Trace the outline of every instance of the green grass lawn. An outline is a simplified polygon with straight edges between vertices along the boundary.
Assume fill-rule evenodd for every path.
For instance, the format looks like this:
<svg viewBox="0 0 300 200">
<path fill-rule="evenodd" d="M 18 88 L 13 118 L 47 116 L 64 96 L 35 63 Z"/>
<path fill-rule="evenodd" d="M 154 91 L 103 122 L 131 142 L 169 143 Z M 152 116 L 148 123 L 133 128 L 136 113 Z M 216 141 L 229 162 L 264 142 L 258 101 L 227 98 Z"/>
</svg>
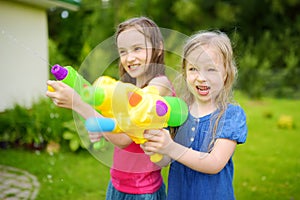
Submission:
<svg viewBox="0 0 300 200">
<path fill-rule="evenodd" d="M 247 140 L 245 144 L 238 146 L 234 157 L 235 167 L 235 176 L 234 183 L 236 196 L 238 200 L 250 199 L 285 200 L 293 200 L 300 199 L 300 149 L 298 149 L 300 142 L 300 114 L 299 109 L 300 105 L 300 101 L 295 101 L 280 99 L 265 99 L 258 101 L 253 101 L 243 98 L 239 98 L 241 106 L 245 108 L 247 116 L 249 132 Z M 277 125 L 279 118 L 283 115 L 287 115 L 292 117 L 294 122 L 295 128 L 291 129 L 280 129 Z"/>
<path fill-rule="evenodd" d="M 246 143 L 238 146 L 234 156 L 235 168 L 234 186 L 237 200 L 293 200 L 300 199 L 300 151 L 298 147 L 300 144 L 300 114 L 299 110 L 300 101 L 269 99 L 264 99 L 257 101 L 251 101 L 237 93 L 239 102 L 246 112 L 247 116 L 249 131 Z M 17 149 L 13 150 L 2 150 L 0 152 L 0 164 L 4 164 L 23 169 L 38 177 L 41 187 L 37 199 L 47 200 L 62 199 L 98 200 L 105 199 L 105 192 L 109 178 L 109 168 L 99 162 L 88 151 L 81 151 L 77 153 L 66 152 L 62 151 L 58 154 L 50 155 L 44 152 L 39 153 Z M 295 128 L 291 129 L 281 129 L 276 125 L 281 115 L 287 115 L 293 117 Z M 165 180 L 167 180 L 167 168 L 163 172 Z"/>
<path fill-rule="evenodd" d="M 14 150 L 10 149 L 11 150 L 1 150 L 0 155 L 1 159 L 0 164 L 5 164 L 25 170 L 37 177 L 40 184 L 40 190 L 37 199 L 46 200 L 76 199 L 84 200 L 105 199 L 105 192 L 109 178 L 109 168 L 100 163 L 86 151 L 82 151 L 78 153 L 65 152 L 61 152 L 52 156 L 45 152 L 39 152 L 39 153 L 26 150 L 22 150 L 18 149 Z"/>
</svg>

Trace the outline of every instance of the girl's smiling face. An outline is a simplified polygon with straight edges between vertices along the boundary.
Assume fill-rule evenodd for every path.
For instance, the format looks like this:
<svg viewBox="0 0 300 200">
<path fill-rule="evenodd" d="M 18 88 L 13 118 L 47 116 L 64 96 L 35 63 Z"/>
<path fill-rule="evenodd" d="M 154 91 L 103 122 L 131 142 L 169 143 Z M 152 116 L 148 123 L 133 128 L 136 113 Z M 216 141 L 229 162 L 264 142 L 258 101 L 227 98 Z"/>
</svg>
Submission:
<svg viewBox="0 0 300 200">
<path fill-rule="evenodd" d="M 122 65 L 124 68 L 132 78 L 141 78 L 145 76 L 146 76 L 145 73 L 148 69 L 152 54 L 152 45 L 150 41 L 139 31 L 134 27 L 132 27 L 120 33 L 117 39 L 118 52 L 119 52 L 120 57 L 120 61 Z"/>
<path fill-rule="evenodd" d="M 223 60 L 214 49 L 210 48 L 207 46 L 200 46 L 190 52 L 187 56 L 185 60 L 186 69 L 185 69 L 187 85 L 190 91 L 194 96 L 196 101 L 203 102 L 213 102 L 224 86 L 224 82 L 226 78 L 226 74 L 224 65 Z"/>
</svg>

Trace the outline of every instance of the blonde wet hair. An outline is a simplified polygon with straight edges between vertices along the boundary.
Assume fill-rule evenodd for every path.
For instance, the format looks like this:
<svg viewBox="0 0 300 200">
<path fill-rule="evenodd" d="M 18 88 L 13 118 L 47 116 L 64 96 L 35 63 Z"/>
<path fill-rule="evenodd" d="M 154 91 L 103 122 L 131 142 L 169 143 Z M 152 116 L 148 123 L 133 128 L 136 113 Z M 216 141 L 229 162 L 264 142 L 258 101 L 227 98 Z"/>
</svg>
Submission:
<svg viewBox="0 0 300 200">
<path fill-rule="evenodd" d="M 181 98 L 185 100 L 188 105 L 191 105 L 195 99 L 192 93 L 188 89 L 186 81 L 186 71 L 187 61 L 186 59 L 189 54 L 196 49 L 206 47 L 214 50 L 214 51 L 221 59 L 223 65 L 225 69 L 226 77 L 224 81 L 224 86 L 220 92 L 213 100 L 218 110 L 212 117 L 212 121 L 213 121 L 211 129 L 212 131 L 212 141 L 209 147 L 212 147 L 215 139 L 216 133 L 217 132 L 220 120 L 224 113 L 229 103 L 235 103 L 233 99 L 233 88 L 235 81 L 237 77 L 237 69 L 233 54 L 232 44 L 228 36 L 224 32 L 218 31 L 202 31 L 190 37 L 187 41 L 185 45 L 183 50 L 182 67 L 182 73 L 181 77 L 182 81 L 180 82 L 181 86 L 178 92 Z"/>
</svg>

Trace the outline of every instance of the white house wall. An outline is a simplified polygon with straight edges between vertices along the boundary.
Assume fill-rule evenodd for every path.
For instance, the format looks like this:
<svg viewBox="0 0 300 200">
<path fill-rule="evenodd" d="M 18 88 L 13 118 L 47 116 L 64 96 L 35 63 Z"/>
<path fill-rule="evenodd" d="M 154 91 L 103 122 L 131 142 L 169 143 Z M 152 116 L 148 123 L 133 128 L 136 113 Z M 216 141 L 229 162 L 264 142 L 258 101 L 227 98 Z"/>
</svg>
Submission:
<svg viewBox="0 0 300 200">
<path fill-rule="evenodd" d="M 49 67 L 47 62 L 48 58 L 48 38 L 47 17 L 46 10 L 41 8 L 28 6 L 28 5 L 14 2 L 4 1 L 0 1 L 0 112 L 7 108 L 13 107 L 16 103 L 22 105 L 29 107 L 33 102 L 41 97 L 45 97 L 46 83 L 49 73 Z"/>
</svg>

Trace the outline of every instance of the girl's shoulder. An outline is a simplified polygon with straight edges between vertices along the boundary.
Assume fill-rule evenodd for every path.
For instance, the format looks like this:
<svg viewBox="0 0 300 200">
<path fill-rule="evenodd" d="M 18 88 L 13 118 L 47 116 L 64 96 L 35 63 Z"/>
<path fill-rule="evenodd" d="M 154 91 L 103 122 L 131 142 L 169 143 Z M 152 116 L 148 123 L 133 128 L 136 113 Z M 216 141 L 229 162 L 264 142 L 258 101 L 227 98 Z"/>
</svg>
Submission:
<svg viewBox="0 0 300 200">
<path fill-rule="evenodd" d="M 230 115 L 227 117 L 231 117 L 233 115 L 235 116 L 239 114 L 245 115 L 245 113 L 243 109 L 240 105 L 234 104 L 228 104 L 226 111 L 226 115 Z"/>
<path fill-rule="evenodd" d="M 167 76 L 163 75 L 155 77 L 149 82 L 148 86 L 154 86 L 158 88 L 160 95 L 165 96 L 176 96 L 174 88 L 171 82 L 168 78 Z"/>
<path fill-rule="evenodd" d="M 149 83 L 149 86 L 151 83 L 151 85 L 155 84 L 159 84 L 172 85 L 170 80 L 169 80 L 167 76 L 163 75 L 159 75 L 161 76 L 157 76 L 152 79 Z"/>
<path fill-rule="evenodd" d="M 228 122 L 230 121 L 230 123 L 227 123 L 233 125 L 240 124 L 245 124 L 246 122 L 246 114 L 242 107 L 239 105 L 233 104 L 229 104 L 224 114 L 223 115 L 222 119 Z"/>
<path fill-rule="evenodd" d="M 219 131 L 217 135 L 217 138 L 225 138 L 237 141 L 237 143 L 244 143 L 246 140 L 248 129 L 247 131 L 246 115 L 242 107 L 238 105 L 230 104 L 229 104 L 223 116 L 219 122 L 218 129 Z"/>
</svg>

